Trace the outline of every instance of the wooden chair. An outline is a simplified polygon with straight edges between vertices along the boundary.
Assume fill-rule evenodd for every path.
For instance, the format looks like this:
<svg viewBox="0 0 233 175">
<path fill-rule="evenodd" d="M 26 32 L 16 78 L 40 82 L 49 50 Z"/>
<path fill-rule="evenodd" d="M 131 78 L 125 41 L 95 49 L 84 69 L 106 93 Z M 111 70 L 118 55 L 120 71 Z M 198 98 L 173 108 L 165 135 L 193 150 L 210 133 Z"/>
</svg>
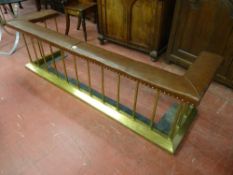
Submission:
<svg viewBox="0 0 233 175">
<path fill-rule="evenodd" d="M 66 29 L 65 34 L 68 35 L 70 27 L 70 16 L 74 16 L 78 17 L 78 21 L 77 30 L 79 30 L 82 23 L 82 26 L 84 34 L 84 38 L 86 42 L 87 40 L 86 22 L 86 15 L 89 13 L 94 13 L 95 15 L 95 21 L 97 21 L 97 6 L 96 2 L 84 1 L 75 1 L 77 2 L 72 1 L 71 3 L 65 4 L 64 9 L 66 17 Z"/>
<path fill-rule="evenodd" d="M 7 13 L 7 9 L 6 5 L 2 5 L 4 10 L 4 13 L 7 14 L 8 12 Z M 13 10 L 12 3 L 10 3 L 8 4 L 11 11 L 13 14 Z M 23 7 L 21 3 L 22 2 L 18 2 L 19 8 L 22 9 L 23 9 Z"/>
</svg>

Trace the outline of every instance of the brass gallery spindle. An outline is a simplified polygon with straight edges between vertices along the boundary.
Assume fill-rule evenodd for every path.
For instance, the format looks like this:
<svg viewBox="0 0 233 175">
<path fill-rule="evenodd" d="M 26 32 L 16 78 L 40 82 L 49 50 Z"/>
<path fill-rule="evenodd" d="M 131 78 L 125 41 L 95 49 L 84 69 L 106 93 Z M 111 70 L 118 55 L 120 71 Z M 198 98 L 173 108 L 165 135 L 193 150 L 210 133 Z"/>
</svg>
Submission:
<svg viewBox="0 0 233 175">
<path fill-rule="evenodd" d="M 138 93 L 139 85 L 139 81 L 137 81 L 136 86 L 134 98 L 133 111 L 133 116 L 135 120 L 136 114 L 135 116 L 136 112 L 137 101 Z"/>
<path fill-rule="evenodd" d="M 186 115 L 189 116 L 190 116 L 192 111 L 194 108 L 195 107 L 191 104 L 187 104 L 188 107 Z"/>
<path fill-rule="evenodd" d="M 92 90 L 91 79 L 90 66 L 89 60 L 87 60 L 87 68 L 88 78 L 88 82 L 89 92 L 91 96 L 92 94 Z"/>
<path fill-rule="evenodd" d="M 184 104 L 184 106 L 180 116 L 177 122 L 177 126 L 180 127 L 182 123 L 184 116 L 187 115 L 188 111 L 189 113 L 189 105 L 188 104 Z"/>
<path fill-rule="evenodd" d="M 172 127 L 170 129 L 169 135 L 172 139 L 174 137 L 177 127 L 177 123 L 179 119 L 179 117 L 180 117 L 183 110 L 184 106 L 185 105 L 181 104 L 177 107 L 179 108 L 177 109 L 175 118 L 172 124 Z"/>
<path fill-rule="evenodd" d="M 65 75 L 66 81 L 69 82 L 67 72 L 65 61 L 65 54 L 63 50 L 61 51 L 61 55 L 63 66 L 64 71 Z"/>
<path fill-rule="evenodd" d="M 37 62 L 38 66 L 39 64 L 39 59 L 36 49 L 35 44 L 33 38 L 34 37 L 31 37 L 31 41 L 34 52 Z"/>
<path fill-rule="evenodd" d="M 105 102 L 105 90 L 104 81 L 105 83 L 104 74 L 104 66 L 101 66 L 101 83 L 102 97 L 102 101 Z"/>
<path fill-rule="evenodd" d="M 25 42 L 26 48 L 27 51 L 29 56 L 30 62 L 32 62 L 32 58 L 30 53 L 28 45 L 24 34 L 22 34 L 24 42 Z"/>
<path fill-rule="evenodd" d="M 38 45 L 41 56 L 42 57 L 47 70 L 48 70 L 48 66 L 45 58 L 45 55 L 43 47 L 42 42 L 41 43 L 38 39 L 37 42 L 38 40 Z"/>
<path fill-rule="evenodd" d="M 77 64 L 76 57 L 77 56 L 73 55 L 74 62 L 74 66 L 75 72 L 77 83 L 78 88 L 80 88 L 79 78 L 78 73 Z"/>
<path fill-rule="evenodd" d="M 55 16 L 54 20 L 56 29 L 56 32 L 59 32 L 58 27 L 57 18 Z"/>
<path fill-rule="evenodd" d="M 117 88 L 117 110 L 119 110 L 120 96 L 120 82 L 121 84 L 120 79 L 120 74 L 118 74 Z"/>
<path fill-rule="evenodd" d="M 42 50 L 41 49 L 40 44 L 38 39 L 37 38 L 37 43 L 39 51 L 41 58 L 43 58 Z"/>
<path fill-rule="evenodd" d="M 55 60 L 52 47 L 50 43 L 49 45 L 50 51 L 53 63 L 55 69 L 58 76 L 58 72 Z"/>
<path fill-rule="evenodd" d="M 154 124 L 154 122 L 156 115 L 158 103 L 160 95 L 160 91 L 158 90 L 156 90 L 154 98 L 154 103 L 153 110 L 152 114 L 150 127 L 153 128 Z"/>
</svg>

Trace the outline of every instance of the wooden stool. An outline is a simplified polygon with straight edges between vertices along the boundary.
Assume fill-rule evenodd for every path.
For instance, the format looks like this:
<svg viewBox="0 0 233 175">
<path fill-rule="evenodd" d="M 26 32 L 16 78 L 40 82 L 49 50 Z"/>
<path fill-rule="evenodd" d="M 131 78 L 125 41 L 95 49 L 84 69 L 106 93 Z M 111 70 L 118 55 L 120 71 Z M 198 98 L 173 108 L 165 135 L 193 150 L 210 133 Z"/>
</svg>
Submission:
<svg viewBox="0 0 233 175">
<path fill-rule="evenodd" d="M 83 33 L 84 31 L 84 38 L 86 42 L 87 40 L 86 24 L 85 19 L 86 21 L 86 14 L 90 12 L 94 12 L 95 14 L 95 21 L 97 21 L 97 4 L 95 2 L 92 2 L 88 3 L 82 3 L 70 4 L 64 7 L 66 18 L 66 28 L 65 35 L 68 35 L 70 26 L 70 15 L 72 16 L 76 16 L 78 17 L 78 21 L 77 30 L 79 30 L 82 23 Z"/>
</svg>

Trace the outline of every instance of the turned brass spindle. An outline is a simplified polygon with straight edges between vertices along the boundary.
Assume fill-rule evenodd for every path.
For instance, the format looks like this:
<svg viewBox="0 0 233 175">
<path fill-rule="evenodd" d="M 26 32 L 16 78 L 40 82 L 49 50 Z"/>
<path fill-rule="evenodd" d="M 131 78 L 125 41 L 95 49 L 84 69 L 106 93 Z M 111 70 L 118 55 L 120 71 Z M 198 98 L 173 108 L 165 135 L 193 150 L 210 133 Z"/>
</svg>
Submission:
<svg viewBox="0 0 233 175">
<path fill-rule="evenodd" d="M 190 116 L 194 108 L 194 105 L 190 104 L 186 104 L 188 105 L 188 109 L 187 116 Z"/>
<path fill-rule="evenodd" d="M 104 74 L 104 66 L 101 66 L 101 82 L 102 96 L 102 101 L 105 102 L 105 92 L 104 81 L 105 83 Z"/>
<path fill-rule="evenodd" d="M 61 55 L 63 66 L 64 71 L 65 75 L 66 81 L 69 82 L 67 72 L 65 61 L 65 54 L 63 50 L 61 51 Z"/>
<path fill-rule="evenodd" d="M 77 83 L 78 88 L 80 88 L 79 78 L 78 73 L 77 64 L 76 57 L 77 56 L 73 55 L 74 62 L 74 66 L 75 72 Z"/>
<path fill-rule="evenodd" d="M 55 69 L 58 76 L 58 72 L 55 59 L 54 56 L 54 54 L 51 44 L 49 44 L 50 51 L 53 63 Z"/>
<path fill-rule="evenodd" d="M 133 117 L 135 120 L 136 114 L 135 116 L 136 112 L 137 100 L 138 96 L 139 82 L 140 81 L 137 81 L 136 86 L 134 97 L 133 111 Z"/>
<path fill-rule="evenodd" d="M 48 71 L 48 66 L 46 61 L 45 54 L 43 47 L 43 45 L 41 41 L 37 40 L 40 53 L 45 65 L 45 66 Z"/>
<path fill-rule="evenodd" d="M 186 117 L 190 109 L 188 104 L 184 104 L 184 106 L 180 116 L 177 122 L 177 126 L 180 127 L 182 123 L 185 116 L 186 114 Z"/>
<path fill-rule="evenodd" d="M 152 114 L 150 127 L 153 128 L 154 124 L 154 121 L 156 117 L 156 115 L 158 104 L 159 99 L 160 95 L 160 91 L 158 90 L 156 90 L 154 98 L 154 104 Z"/>
<path fill-rule="evenodd" d="M 37 43 L 39 51 L 41 58 L 43 58 L 43 57 L 40 45 L 39 40 L 37 38 Z"/>
<path fill-rule="evenodd" d="M 169 134 L 170 138 L 173 138 L 175 134 L 177 127 L 177 123 L 180 117 L 183 110 L 184 106 L 183 104 L 179 104 L 178 109 L 177 109 L 175 118 L 171 126 Z"/>
<path fill-rule="evenodd" d="M 120 80 L 120 74 L 118 74 L 117 88 L 117 110 L 119 110 L 120 100 L 120 87 L 121 81 L 120 83 L 121 78 Z"/>
<path fill-rule="evenodd" d="M 59 32 L 58 27 L 57 18 L 55 16 L 54 20 L 56 29 L 56 32 Z"/>
<path fill-rule="evenodd" d="M 22 34 L 24 42 L 25 42 L 26 49 L 28 53 L 30 61 L 30 62 L 34 62 L 32 60 L 32 56 L 31 56 L 27 42 L 24 34 Z"/>
<path fill-rule="evenodd" d="M 29 38 L 31 39 L 31 41 L 34 52 L 37 62 L 38 66 L 39 64 L 39 59 L 36 49 L 35 44 L 33 38 L 34 37 Z"/>
<path fill-rule="evenodd" d="M 92 90 L 91 79 L 90 66 L 89 60 L 87 58 L 87 66 L 88 78 L 88 82 L 89 92 L 91 96 L 92 94 Z"/>
</svg>

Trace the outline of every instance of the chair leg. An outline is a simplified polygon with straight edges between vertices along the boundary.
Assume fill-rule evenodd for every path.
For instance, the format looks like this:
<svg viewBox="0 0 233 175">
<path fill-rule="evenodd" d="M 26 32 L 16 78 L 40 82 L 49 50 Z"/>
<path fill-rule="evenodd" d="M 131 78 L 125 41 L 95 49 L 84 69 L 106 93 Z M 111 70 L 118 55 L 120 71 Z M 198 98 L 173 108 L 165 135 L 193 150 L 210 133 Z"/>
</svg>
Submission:
<svg viewBox="0 0 233 175">
<path fill-rule="evenodd" d="M 80 30 L 81 23 L 82 19 L 80 15 L 79 14 L 78 19 L 77 30 Z"/>
<path fill-rule="evenodd" d="M 39 0 L 35 0 L 37 11 L 40 11 L 41 9 L 41 1 Z"/>
<path fill-rule="evenodd" d="M 23 7 L 21 3 L 22 2 L 18 2 L 19 8 L 22 9 L 23 9 Z"/>
<path fill-rule="evenodd" d="M 87 37 L 86 26 L 85 18 L 85 14 L 80 15 L 82 16 L 82 26 L 84 34 L 84 38 L 86 42 L 87 41 Z"/>
<path fill-rule="evenodd" d="M 3 5 L 4 13 L 7 14 L 7 9 L 5 5 Z"/>
<path fill-rule="evenodd" d="M 13 15 L 14 13 L 14 11 L 11 3 L 9 4 L 8 5 L 10 10 Z"/>
<path fill-rule="evenodd" d="M 70 15 L 66 13 L 66 26 L 65 35 L 68 35 L 70 27 Z"/>
<path fill-rule="evenodd" d="M 45 0 L 44 5 L 45 3 L 45 9 L 48 9 L 48 2 L 49 1 Z"/>
</svg>

